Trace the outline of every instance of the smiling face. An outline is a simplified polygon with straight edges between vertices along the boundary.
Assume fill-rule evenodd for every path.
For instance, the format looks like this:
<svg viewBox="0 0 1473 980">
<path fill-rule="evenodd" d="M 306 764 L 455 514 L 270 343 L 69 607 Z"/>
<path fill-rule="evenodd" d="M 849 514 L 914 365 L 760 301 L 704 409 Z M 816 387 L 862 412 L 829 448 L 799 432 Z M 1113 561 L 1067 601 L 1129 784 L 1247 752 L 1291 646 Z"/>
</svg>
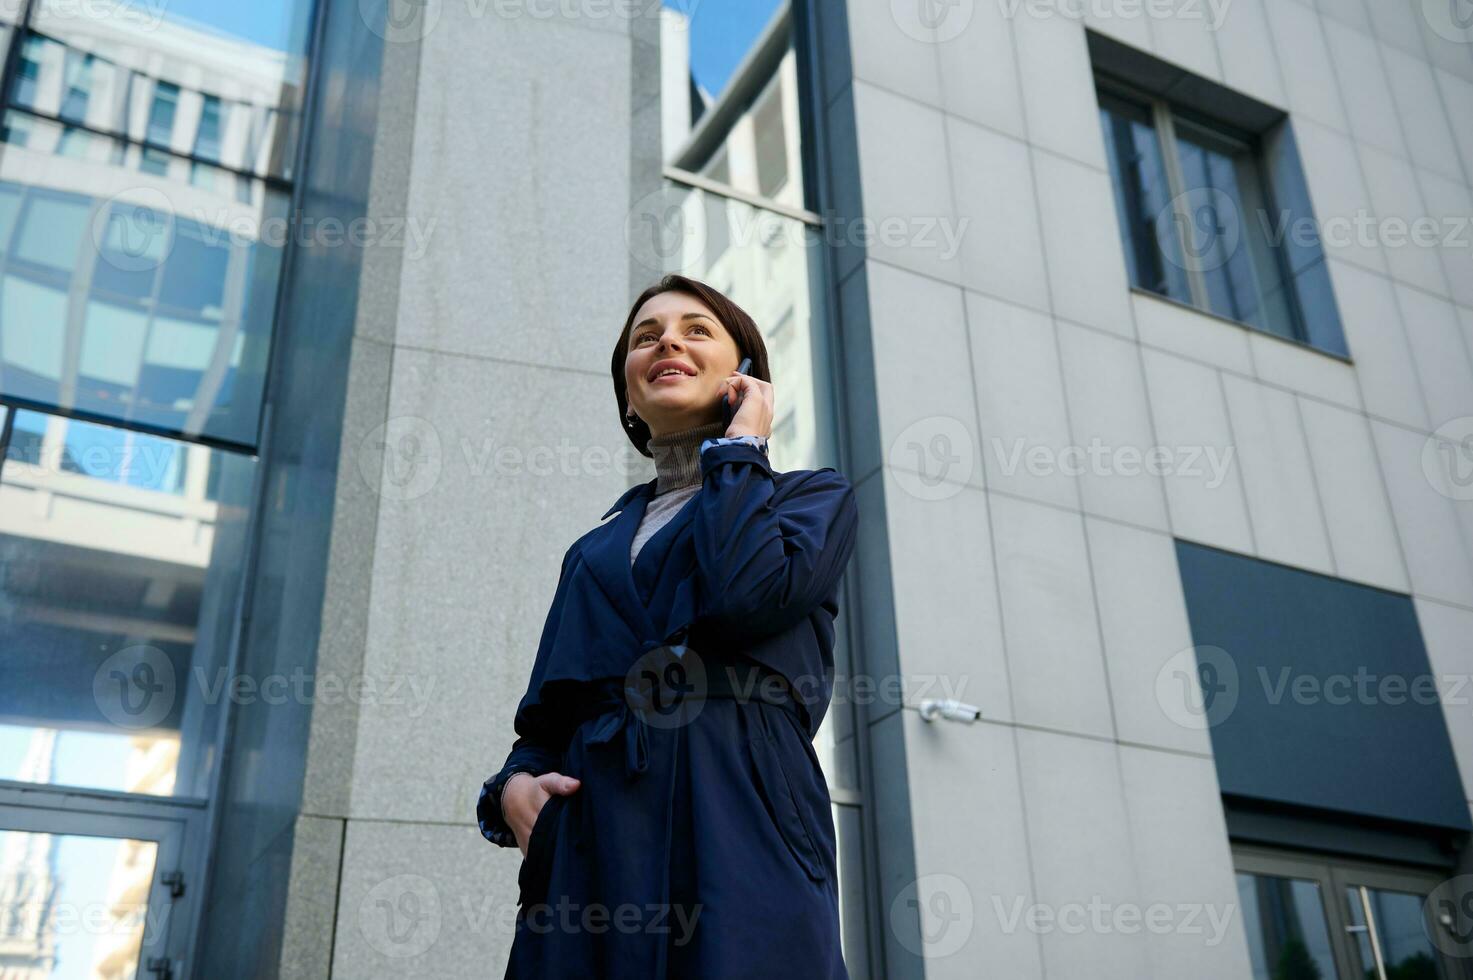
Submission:
<svg viewBox="0 0 1473 980">
<path fill-rule="evenodd" d="M 627 400 L 655 436 L 721 420 L 719 396 L 722 381 L 737 369 L 739 361 L 738 345 L 703 301 L 686 293 L 667 291 L 651 297 L 637 311 L 630 331 L 624 369 Z"/>
</svg>

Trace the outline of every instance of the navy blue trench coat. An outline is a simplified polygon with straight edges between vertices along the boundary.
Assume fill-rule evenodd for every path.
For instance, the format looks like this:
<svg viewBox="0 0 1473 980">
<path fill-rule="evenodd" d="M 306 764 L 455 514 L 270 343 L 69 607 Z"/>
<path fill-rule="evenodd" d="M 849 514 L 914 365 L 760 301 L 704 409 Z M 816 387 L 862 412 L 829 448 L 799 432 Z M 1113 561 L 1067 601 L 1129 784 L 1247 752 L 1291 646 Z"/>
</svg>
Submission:
<svg viewBox="0 0 1473 980">
<path fill-rule="evenodd" d="M 858 518 L 853 486 L 833 468 L 774 472 L 761 450 L 738 443 L 708 447 L 700 456 L 702 487 L 642 548 L 631 569 L 630 546 L 657 481 L 631 487 L 602 517 L 619 514 L 580 537 L 566 552 L 525 695 L 515 714 L 516 739 L 502 770 L 485 782 L 476 810 L 482 835 L 503 847 L 517 844 L 500 811 L 500 790 L 511 773 L 559 771 L 582 781 L 574 794 L 550 796 L 536 818 L 519 874 L 518 914 L 506 978 L 738 979 L 783 976 L 812 980 L 847 980 L 839 943 L 835 840 L 829 794 L 812 742 L 832 698 L 834 629 L 839 581 L 854 548 Z M 672 698 L 658 686 L 689 690 L 734 664 L 777 676 L 759 698 Z M 637 677 L 654 677 L 654 701 L 630 695 Z"/>
</svg>

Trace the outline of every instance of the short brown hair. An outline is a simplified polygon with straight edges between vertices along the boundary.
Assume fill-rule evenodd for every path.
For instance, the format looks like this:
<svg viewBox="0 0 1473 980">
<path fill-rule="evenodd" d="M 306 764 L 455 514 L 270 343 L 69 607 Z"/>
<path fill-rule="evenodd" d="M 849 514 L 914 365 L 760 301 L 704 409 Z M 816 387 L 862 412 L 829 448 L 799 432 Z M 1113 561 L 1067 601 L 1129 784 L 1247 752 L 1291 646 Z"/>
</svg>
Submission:
<svg viewBox="0 0 1473 980">
<path fill-rule="evenodd" d="M 624 370 L 628 343 L 635 315 L 650 298 L 665 292 L 681 292 L 699 299 L 712 310 L 723 327 L 733 338 L 738 349 L 738 359 L 750 356 L 752 363 L 749 376 L 770 382 L 767 351 L 758 327 L 752 317 L 722 293 L 705 283 L 679 274 L 668 274 L 642 292 L 631 307 L 611 358 L 611 371 L 622 429 L 639 452 L 647 457 L 653 457 L 647 446 L 651 433 L 643 418 L 630 425 L 626 415 L 628 407 Z"/>
</svg>

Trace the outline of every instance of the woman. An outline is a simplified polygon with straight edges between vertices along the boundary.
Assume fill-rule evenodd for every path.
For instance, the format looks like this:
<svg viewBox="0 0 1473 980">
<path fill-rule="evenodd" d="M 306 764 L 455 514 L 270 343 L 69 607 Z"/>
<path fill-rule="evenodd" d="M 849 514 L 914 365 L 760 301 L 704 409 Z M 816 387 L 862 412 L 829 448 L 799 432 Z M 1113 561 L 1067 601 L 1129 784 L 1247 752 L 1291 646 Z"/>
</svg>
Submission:
<svg viewBox="0 0 1473 980">
<path fill-rule="evenodd" d="M 567 978 L 847 978 L 839 946 L 834 832 L 828 791 L 811 741 L 831 701 L 838 583 L 854 547 L 858 513 L 850 481 L 831 468 L 774 472 L 765 453 L 774 411 L 765 347 L 752 318 L 722 294 L 697 280 L 668 275 L 637 298 L 613 352 L 612 378 L 627 437 L 656 464 L 657 479 L 632 487 L 566 553 L 528 686 L 515 714 L 516 739 L 503 769 L 485 783 L 476 809 L 482 834 L 495 844 L 522 848 L 518 913 L 507 978 Z M 739 407 L 725 424 L 723 396 Z M 750 374 L 736 373 L 743 356 L 751 359 Z"/>
</svg>

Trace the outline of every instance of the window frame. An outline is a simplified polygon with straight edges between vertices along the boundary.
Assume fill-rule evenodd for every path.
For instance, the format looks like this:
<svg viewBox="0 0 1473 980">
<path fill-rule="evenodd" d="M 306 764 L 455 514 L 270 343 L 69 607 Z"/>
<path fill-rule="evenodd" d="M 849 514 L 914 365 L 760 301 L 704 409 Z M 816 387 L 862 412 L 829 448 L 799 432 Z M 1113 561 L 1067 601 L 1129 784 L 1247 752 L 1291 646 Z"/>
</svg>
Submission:
<svg viewBox="0 0 1473 980">
<path fill-rule="evenodd" d="M 1280 208 L 1273 182 L 1265 164 L 1261 137 L 1189 106 L 1166 99 L 1103 69 L 1094 68 L 1093 78 L 1097 107 L 1100 93 L 1144 106 L 1149 112 L 1167 183 L 1167 193 L 1178 227 L 1190 227 L 1191 216 L 1184 207 L 1184 198 L 1188 191 L 1181 161 L 1176 123 L 1178 119 L 1206 130 L 1216 140 L 1237 146 L 1246 151 L 1252 161 L 1252 171 L 1267 210 L 1274 213 Z M 1130 288 L 1170 303 L 1175 303 L 1264 335 L 1304 346 L 1339 359 L 1345 359 L 1339 353 L 1316 346 L 1310 340 L 1306 320 L 1284 249 L 1279 245 L 1271 245 L 1269 251 L 1284 290 L 1290 318 L 1291 336 L 1285 336 L 1212 309 L 1206 278 L 1195 263 L 1183 261 L 1182 266 L 1191 298 L 1190 303 L 1130 283 Z"/>
<path fill-rule="evenodd" d="M 1373 963 L 1363 972 L 1355 968 L 1359 960 L 1352 927 L 1343 914 L 1342 898 L 1347 888 L 1370 888 L 1427 895 L 1452 874 L 1451 870 L 1443 874 L 1427 869 L 1404 865 L 1393 865 L 1330 854 L 1317 854 L 1233 841 L 1231 847 L 1234 873 L 1298 879 L 1314 882 L 1320 891 L 1332 955 L 1338 976 L 1344 980 L 1356 980 L 1363 975 L 1386 977 L 1382 964 Z M 1462 980 L 1467 974 L 1434 944 L 1435 962 L 1440 980 Z M 1379 958 L 1379 944 L 1374 913 L 1367 907 L 1364 912 L 1374 953 Z M 1245 918 L 1244 929 L 1252 928 Z"/>
</svg>

